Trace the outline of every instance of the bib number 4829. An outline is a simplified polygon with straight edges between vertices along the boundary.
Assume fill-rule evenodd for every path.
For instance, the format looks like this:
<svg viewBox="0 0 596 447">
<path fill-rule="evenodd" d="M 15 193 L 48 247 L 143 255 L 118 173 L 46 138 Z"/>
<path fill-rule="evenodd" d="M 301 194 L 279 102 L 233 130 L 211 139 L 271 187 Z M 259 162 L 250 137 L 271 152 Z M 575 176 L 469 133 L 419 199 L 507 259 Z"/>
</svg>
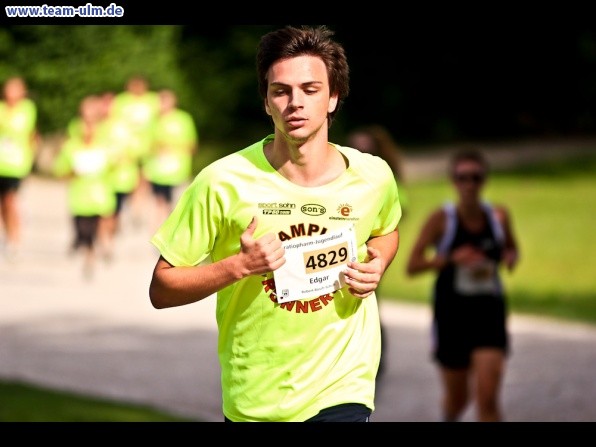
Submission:
<svg viewBox="0 0 596 447">
<path fill-rule="evenodd" d="M 346 242 L 320 250 L 313 251 L 304 253 L 304 259 L 306 272 L 309 273 L 317 272 L 338 266 L 338 265 L 347 263 L 348 257 L 348 244 Z"/>
</svg>

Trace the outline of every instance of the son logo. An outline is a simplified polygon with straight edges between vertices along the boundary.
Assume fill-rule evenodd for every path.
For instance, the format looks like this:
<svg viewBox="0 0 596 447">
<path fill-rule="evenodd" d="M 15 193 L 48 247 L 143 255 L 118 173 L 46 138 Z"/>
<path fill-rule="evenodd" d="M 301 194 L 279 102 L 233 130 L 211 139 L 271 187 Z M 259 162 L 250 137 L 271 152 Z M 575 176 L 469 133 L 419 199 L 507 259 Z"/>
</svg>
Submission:
<svg viewBox="0 0 596 447">
<path fill-rule="evenodd" d="M 325 214 L 326 210 L 323 206 L 316 204 L 306 204 L 301 207 L 301 210 L 304 214 L 312 216 L 319 216 Z"/>
</svg>

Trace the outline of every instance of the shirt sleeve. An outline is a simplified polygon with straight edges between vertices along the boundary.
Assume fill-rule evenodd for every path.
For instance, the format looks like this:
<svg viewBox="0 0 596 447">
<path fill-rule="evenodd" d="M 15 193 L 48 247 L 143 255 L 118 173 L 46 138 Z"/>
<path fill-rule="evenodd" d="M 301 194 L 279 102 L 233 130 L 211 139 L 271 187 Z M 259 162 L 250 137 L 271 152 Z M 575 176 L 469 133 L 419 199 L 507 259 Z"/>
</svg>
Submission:
<svg viewBox="0 0 596 447">
<path fill-rule="evenodd" d="M 370 236 L 375 237 L 385 235 L 394 231 L 397 227 L 402 215 L 402 210 L 399 197 L 399 192 L 397 182 L 393 173 L 388 164 L 383 160 L 379 159 L 378 177 L 382 179 L 380 187 L 384 192 L 381 197 L 379 211 Z"/>
<path fill-rule="evenodd" d="M 175 266 L 192 266 L 197 265 L 207 258 L 212 252 L 221 223 L 223 214 L 221 205 L 218 199 L 217 194 L 211 184 L 209 171 L 205 169 L 198 174 L 193 181 L 183 193 L 172 212 L 153 236 L 150 241 L 159 251 L 162 256 L 171 264 Z"/>
</svg>

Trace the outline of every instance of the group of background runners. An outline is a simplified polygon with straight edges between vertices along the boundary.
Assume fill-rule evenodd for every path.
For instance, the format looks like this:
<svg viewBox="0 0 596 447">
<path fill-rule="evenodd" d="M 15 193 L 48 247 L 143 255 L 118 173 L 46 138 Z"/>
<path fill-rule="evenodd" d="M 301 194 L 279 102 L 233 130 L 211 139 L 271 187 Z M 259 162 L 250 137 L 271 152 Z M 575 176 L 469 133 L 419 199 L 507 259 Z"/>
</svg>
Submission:
<svg viewBox="0 0 596 447">
<path fill-rule="evenodd" d="M 170 211 L 174 188 L 189 180 L 192 173 L 192 160 L 199 143 L 197 126 L 189 113 L 179 108 L 176 93 L 168 89 L 152 91 L 146 78 L 135 75 L 128 80 L 124 90 L 118 93 L 108 92 L 88 95 L 81 100 L 76 114 L 67 125 L 62 142 L 52 161 L 51 174 L 68 182 L 68 210 L 73 220 L 74 238 L 69 252 L 83 252 L 83 272 L 86 277 L 92 278 L 98 253 L 107 261 L 112 260 L 114 239 L 121 225 L 121 213 L 124 205 L 129 202 L 133 223 L 138 227 L 146 223 L 154 230 Z M 27 94 L 27 85 L 22 77 L 13 77 L 4 83 L 4 99 L 0 108 L 0 193 L 3 223 L 5 231 L 4 254 L 10 260 L 17 256 L 20 243 L 20 221 L 17 192 L 21 183 L 33 170 L 40 140 L 36 130 L 36 106 Z"/>
</svg>

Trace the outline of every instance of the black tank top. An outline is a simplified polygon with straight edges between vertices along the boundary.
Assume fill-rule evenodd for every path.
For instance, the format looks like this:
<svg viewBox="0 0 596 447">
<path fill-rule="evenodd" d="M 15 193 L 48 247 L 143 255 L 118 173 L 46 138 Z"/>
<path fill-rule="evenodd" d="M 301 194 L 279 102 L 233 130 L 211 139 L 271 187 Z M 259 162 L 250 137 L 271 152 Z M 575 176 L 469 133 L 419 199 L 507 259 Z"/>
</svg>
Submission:
<svg viewBox="0 0 596 447">
<path fill-rule="evenodd" d="M 492 208 L 488 203 L 484 203 L 484 224 L 480 232 L 473 232 L 464 227 L 458 218 L 456 209 L 453 204 L 449 204 L 444 207 L 447 218 L 446 231 L 436 250 L 442 253 L 448 255 L 456 248 L 466 244 L 471 244 L 483 252 L 489 261 L 474 269 L 469 269 L 458 267 L 451 263 L 439 272 L 436 280 L 435 295 L 468 295 L 472 296 L 485 295 L 502 295 L 502 287 L 498 272 L 498 266 L 503 246 L 503 234 L 501 226 L 493 214 Z"/>
</svg>

